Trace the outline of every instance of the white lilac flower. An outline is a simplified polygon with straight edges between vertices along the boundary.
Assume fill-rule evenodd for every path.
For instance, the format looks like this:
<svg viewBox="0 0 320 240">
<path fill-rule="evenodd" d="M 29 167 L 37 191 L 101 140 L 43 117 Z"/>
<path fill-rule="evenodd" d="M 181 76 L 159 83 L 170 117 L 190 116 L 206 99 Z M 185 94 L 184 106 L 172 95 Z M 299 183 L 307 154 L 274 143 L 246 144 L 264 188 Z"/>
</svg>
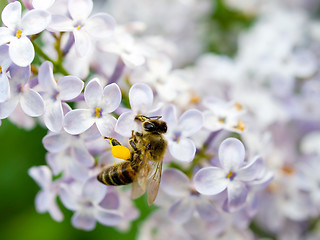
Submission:
<svg viewBox="0 0 320 240">
<path fill-rule="evenodd" d="M 52 15 L 52 21 L 48 28 L 51 31 L 73 32 L 74 37 L 76 50 L 78 55 L 82 57 L 86 55 L 89 51 L 91 46 L 91 39 L 104 39 L 111 35 L 116 25 L 115 21 L 112 16 L 105 13 L 101 13 L 95 14 L 89 17 L 91 13 L 93 6 L 92 0 L 68 0 L 68 6 L 69 16 L 61 15 Z"/>
<path fill-rule="evenodd" d="M 170 59 L 165 55 L 161 54 L 156 54 L 158 55 L 148 57 L 146 64 L 147 65 L 147 69 L 138 68 L 131 76 L 130 81 L 135 82 L 143 82 L 148 84 L 154 88 L 159 95 L 161 99 L 167 102 L 171 102 L 177 98 L 179 93 L 189 91 L 188 85 L 184 79 L 178 75 L 178 71 L 172 71 L 172 63 Z"/>
<path fill-rule="evenodd" d="M 196 211 L 202 219 L 206 221 L 213 221 L 219 218 L 219 213 L 216 207 L 211 202 L 209 198 L 200 194 L 193 188 L 193 184 L 190 180 L 185 174 L 180 171 L 176 169 L 168 169 L 163 172 L 162 176 L 161 185 L 162 192 L 166 194 L 165 199 L 171 198 L 171 201 L 168 213 L 169 217 L 175 221 L 180 223 L 184 223 L 190 220 L 194 215 Z M 156 203 L 162 206 L 161 196 Z"/>
<path fill-rule="evenodd" d="M 35 53 L 34 48 L 30 40 L 27 36 L 37 34 L 44 30 L 50 22 L 51 17 L 47 12 L 40 10 L 33 10 L 29 11 L 21 17 L 21 5 L 19 1 L 15 1 L 15 2 L 8 4 L 3 10 L 1 15 L 2 21 L 6 27 L 0 27 L 0 45 L 4 44 L 9 43 L 9 55 L 12 61 L 16 64 L 20 66 L 26 66 L 30 64 L 34 58 Z"/>
<path fill-rule="evenodd" d="M 8 49 L 8 45 L 4 45 L 0 46 L 0 102 L 4 102 L 5 101 L 9 98 L 10 94 L 10 86 L 7 74 L 7 71 L 10 66 L 12 63 L 11 59 L 9 57 Z"/>
<path fill-rule="evenodd" d="M 100 132 L 102 136 L 108 136 L 114 128 L 116 120 L 110 113 L 117 109 L 120 104 L 121 100 L 121 93 L 120 89 L 118 85 L 114 83 L 108 85 L 103 89 L 97 78 L 93 78 L 87 85 L 85 89 L 84 94 L 85 101 L 88 107 L 87 109 L 79 109 L 73 110 L 67 113 L 64 120 L 64 130 L 70 134 L 78 134 L 82 133 L 88 129 L 95 123 Z"/>
<path fill-rule="evenodd" d="M 23 112 L 30 116 L 34 117 L 43 115 L 44 109 L 44 102 L 42 98 L 39 93 L 30 88 L 28 82 L 30 74 L 30 67 L 19 67 L 13 64 L 10 68 L 10 73 L 11 77 L 10 80 L 10 84 L 11 96 L 7 101 L 0 103 L 0 119 L 6 118 L 14 111 L 19 103 L 23 111 Z"/>
<path fill-rule="evenodd" d="M 47 9 L 51 7 L 55 1 L 56 0 L 32 0 L 32 6 L 36 9 L 46 10 Z"/>
<path fill-rule="evenodd" d="M 225 203 L 226 209 L 232 212 L 237 210 L 244 206 L 249 191 L 248 184 L 254 180 L 261 176 L 261 171 L 263 171 L 263 164 L 262 159 L 258 157 L 248 164 L 244 164 L 245 154 L 245 149 L 242 143 L 238 139 L 232 138 L 228 138 L 222 142 L 219 148 L 219 159 L 220 167 L 206 167 L 199 170 L 194 177 L 194 184 L 197 191 L 205 195 L 215 195 L 224 191 L 225 189 L 227 192 L 227 199 Z"/>
<path fill-rule="evenodd" d="M 139 131 L 139 124 L 134 121 L 135 117 L 139 114 L 147 116 L 151 116 L 157 109 L 153 107 L 153 94 L 152 90 L 148 85 L 141 83 L 136 83 L 130 88 L 129 93 L 129 98 L 131 110 L 125 112 L 120 115 L 117 122 L 115 127 L 115 131 L 123 136 L 127 136 L 127 137 L 131 136 L 131 130 Z"/>
<path fill-rule="evenodd" d="M 37 211 L 41 213 L 45 212 L 49 212 L 52 218 L 57 221 L 63 221 L 63 215 L 58 206 L 56 202 L 56 199 L 60 184 L 58 181 L 52 182 L 52 174 L 50 169 L 46 166 L 40 166 L 38 167 L 33 167 L 29 169 L 28 173 L 37 183 L 41 188 L 41 189 L 37 195 L 35 200 L 35 204 Z"/>
<path fill-rule="evenodd" d="M 132 36 L 119 27 L 118 27 L 113 35 L 108 38 L 107 41 L 101 41 L 98 46 L 100 48 L 104 51 L 106 52 L 113 53 L 120 56 L 123 62 L 127 67 L 131 68 L 135 68 L 144 64 L 145 62 L 145 58 L 142 54 L 142 49 L 138 49 L 140 48 L 135 44 L 133 36 Z"/>
<path fill-rule="evenodd" d="M 190 109 L 184 112 L 178 119 L 177 116 L 176 109 L 174 105 L 168 105 L 163 111 L 163 120 L 167 122 L 168 130 L 165 136 L 168 142 L 168 148 L 171 155 L 176 159 L 180 161 L 189 162 L 193 160 L 196 151 L 196 147 L 194 142 L 189 138 L 201 129 L 203 125 L 203 117 L 201 112 L 195 109 Z"/>
<path fill-rule="evenodd" d="M 204 119 L 204 127 L 212 131 L 215 131 L 223 129 L 240 133 L 244 131 L 245 127 L 244 123 L 240 119 L 244 112 L 242 105 L 238 103 L 232 102 L 225 102 L 219 99 L 212 97 L 206 97 L 203 102 L 204 106 L 210 110 L 203 111 Z"/>
<path fill-rule="evenodd" d="M 82 80 L 77 77 L 73 76 L 65 76 L 61 78 L 56 82 L 53 75 L 53 66 L 51 62 L 47 61 L 40 66 L 39 71 L 38 78 L 40 87 L 43 91 L 43 95 L 45 102 L 46 106 L 44 116 L 44 122 L 48 129 L 53 132 L 60 132 L 62 128 L 63 124 L 63 116 L 62 101 L 67 101 L 76 98 L 81 92 L 83 88 L 84 84 Z"/>
<path fill-rule="evenodd" d="M 107 187 L 99 182 L 95 177 L 90 178 L 83 184 L 79 182 L 73 182 L 69 184 L 63 184 L 60 189 L 59 194 L 61 200 L 65 207 L 75 212 L 71 220 L 74 227 L 88 231 L 94 229 L 97 221 L 102 224 L 108 226 L 113 226 L 117 225 L 122 221 L 122 217 L 119 211 L 115 209 L 109 209 L 102 206 L 100 204 L 104 199 L 107 192 Z"/>
</svg>

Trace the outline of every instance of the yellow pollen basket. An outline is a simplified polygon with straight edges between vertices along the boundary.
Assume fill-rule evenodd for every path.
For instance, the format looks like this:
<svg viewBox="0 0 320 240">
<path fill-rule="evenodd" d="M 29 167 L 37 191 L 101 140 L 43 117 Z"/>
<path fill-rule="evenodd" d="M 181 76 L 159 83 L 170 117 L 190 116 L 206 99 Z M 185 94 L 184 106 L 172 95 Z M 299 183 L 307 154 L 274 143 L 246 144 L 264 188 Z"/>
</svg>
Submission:
<svg viewBox="0 0 320 240">
<path fill-rule="evenodd" d="M 22 30 L 18 29 L 20 30 L 17 30 L 16 35 L 17 38 L 20 38 L 22 33 Z"/>
<path fill-rule="evenodd" d="M 116 158 L 125 160 L 129 160 L 131 156 L 130 150 L 126 147 L 121 145 L 115 145 L 117 146 L 112 146 L 112 155 Z"/>
<path fill-rule="evenodd" d="M 97 107 L 95 110 L 94 117 L 96 117 L 100 118 L 101 116 L 101 108 Z"/>
<path fill-rule="evenodd" d="M 231 170 L 226 177 L 229 178 L 233 175 L 233 172 Z"/>
</svg>

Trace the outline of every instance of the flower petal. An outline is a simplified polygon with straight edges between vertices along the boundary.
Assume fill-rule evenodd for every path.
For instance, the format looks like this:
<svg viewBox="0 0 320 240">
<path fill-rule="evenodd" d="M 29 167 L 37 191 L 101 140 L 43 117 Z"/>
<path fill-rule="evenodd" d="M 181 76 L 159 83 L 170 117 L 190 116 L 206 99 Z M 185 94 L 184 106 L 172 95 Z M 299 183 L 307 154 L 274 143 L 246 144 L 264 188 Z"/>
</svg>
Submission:
<svg viewBox="0 0 320 240">
<path fill-rule="evenodd" d="M 113 31 L 115 27 L 116 23 L 113 17 L 105 13 L 98 13 L 89 18 L 86 22 L 84 27 L 87 32 L 94 37 L 99 38 L 105 38 L 109 36 Z"/>
<path fill-rule="evenodd" d="M 79 30 L 75 29 L 73 32 L 75 40 L 75 46 L 77 54 L 81 57 L 82 57 L 86 56 L 89 51 L 91 47 L 91 42 L 89 37 L 87 33 L 81 29 Z"/>
<path fill-rule="evenodd" d="M 188 221 L 192 216 L 194 211 L 194 206 L 193 206 L 190 198 L 184 198 L 182 199 L 171 206 L 169 210 L 169 214 L 170 218 L 179 223 L 184 223 Z"/>
<path fill-rule="evenodd" d="M 92 0 L 69 0 L 68 3 L 68 9 L 70 14 L 74 21 L 75 20 L 86 20 L 90 14 L 92 10 L 93 6 L 93 4 Z"/>
<path fill-rule="evenodd" d="M 9 55 L 12 61 L 19 66 L 24 67 L 30 65 L 33 60 L 35 55 L 34 48 L 29 38 L 25 37 L 20 37 L 22 38 L 13 38 L 10 43 L 9 48 Z"/>
<path fill-rule="evenodd" d="M 102 100 L 104 106 L 103 108 L 104 112 L 110 113 L 117 109 L 120 104 L 121 100 L 121 93 L 120 89 L 118 85 L 114 83 L 108 85 L 104 88 Z"/>
<path fill-rule="evenodd" d="M 243 163 L 245 155 L 245 149 L 242 143 L 242 142 L 235 138 L 228 138 L 222 142 L 219 148 L 219 160 L 222 167 L 227 171 L 235 171 L 239 169 Z"/>
<path fill-rule="evenodd" d="M 201 198 L 197 200 L 196 209 L 197 210 L 201 218 L 208 221 L 211 221 L 219 219 L 219 212 L 215 206 L 210 202 L 207 199 Z"/>
<path fill-rule="evenodd" d="M 103 209 L 102 207 L 98 207 L 98 205 L 95 209 L 94 214 L 97 221 L 102 224 L 108 226 L 115 226 L 120 224 L 123 219 L 123 218 L 119 213 L 118 211 L 112 210 Z"/>
<path fill-rule="evenodd" d="M 178 122 L 179 128 L 183 131 L 183 135 L 189 137 L 187 136 L 191 136 L 202 128 L 203 122 L 203 117 L 201 112 L 195 109 L 191 109 L 183 113 L 179 119 L 179 124 Z"/>
<path fill-rule="evenodd" d="M 37 212 L 42 213 L 46 212 L 49 206 L 50 202 L 50 196 L 47 191 L 39 191 L 37 195 L 36 196 L 35 201 L 35 205 Z"/>
<path fill-rule="evenodd" d="M 43 189 L 47 189 L 51 186 L 52 180 L 52 175 L 51 171 L 48 166 L 40 166 L 38 167 L 31 167 L 28 171 L 29 176 L 33 178 L 34 181 Z"/>
<path fill-rule="evenodd" d="M 62 128 L 63 122 L 63 113 L 61 103 L 60 101 L 56 101 L 49 104 L 46 104 L 45 112 L 43 118 L 44 116 L 44 122 L 48 129 L 53 132 L 60 132 Z"/>
<path fill-rule="evenodd" d="M 207 167 L 201 169 L 195 174 L 194 179 L 194 185 L 196 190 L 200 193 L 206 195 L 215 195 L 225 190 L 229 182 L 229 180 L 225 178 L 225 173 L 222 169 L 215 167 Z"/>
<path fill-rule="evenodd" d="M 163 172 L 161 182 L 161 188 L 168 194 L 172 196 L 182 197 L 187 196 L 190 190 L 190 181 L 188 177 L 182 172 L 176 169 L 168 169 Z"/>
<path fill-rule="evenodd" d="M 176 127 L 178 121 L 177 116 L 176 109 L 174 105 L 173 104 L 169 104 L 163 111 L 163 120 L 166 121 L 168 128 L 169 132 L 170 131 Z"/>
<path fill-rule="evenodd" d="M 93 203 L 99 204 L 103 199 L 104 198 L 107 191 L 107 186 L 103 184 L 98 181 L 96 176 L 89 178 L 84 184 L 82 190 L 82 196 L 86 199 L 90 200 Z"/>
<path fill-rule="evenodd" d="M 11 79 L 10 78 L 11 86 L 14 81 L 14 85 L 19 85 L 24 86 L 28 81 L 31 74 L 30 66 L 24 67 L 20 67 L 14 64 L 13 63 L 10 67 L 10 71 Z"/>
<path fill-rule="evenodd" d="M 257 157 L 250 163 L 244 167 L 238 170 L 236 175 L 236 179 L 242 181 L 251 181 L 259 177 L 264 169 L 264 166 L 263 161 L 261 157 Z"/>
<path fill-rule="evenodd" d="M 13 31 L 10 29 L 6 27 L 0 27 L 0 45 L 1 45 L 11 42 L 11 40 L 15 38 L 14 35 Z"/>
<path fill-rule="evenodd" d="M 95 78 L 91 80 L 90 81 L 87 85 L 84 91 L 84 97 L 86 102 L 88 106 L 94 108 L 96 107 L 100 104 L 103 93 L 103 89 L 97 78 Z"/>
<path fill-rule="evenodd" d="M 116 124 L 115 129 L 116 132 L 123 136 L 130 137 L 131 135 L 131 130 L 138 131 L 138 127 L 134 120 L 135 118 L 134 112 L 133 114 L 132 111 L 127 111 L 129 112 L 125 112 L 120 115 Z"/>
<path fill-rule="evenodd" d="M 74 211 L 77 210 L 78 206 L 78 204 L 72 191 L 71 191 L 69 186 L 65 184 L 61 184 L 61 185 L 59 189 L 59 195 L 60 199 L 65 207 L 70 210 Z"/>
<path fill-rule="evenodd" d="M 47 61 L 45 61 L 40 67 L 39 69 L 38 78 L 39 83 L 42 89 L 49 93 L 53 93 L 52 92 L 57 89 L 57 85 L 53 75 L 53 65 L 51 62 Z"/>
<path fill-rule="evenodd" d="M 97 127 L 102 136 L 109 136 L 114 130 L 115 125 L 117 120 L 112 116 L 108 114 L 104 114 L 102 117 L 97 119 L 96 122 Z"/>
<path fill-rule="evenodd" d="M 55 0 L 33 0 L 32 3 L 33 7 L 36 9 L 41 9 L 45 10 L 52 6 L 52 4 L 53 4 Z"/>
<path fill-rule="evenodd" d="M 28 12 L 22 17 L 22 33 L 25 35 L 32 35 L 37 34 L 44 30 L 48 25 L 50 23 L 51 17 L 49 13 L 45 11 L 39 10 L 32 10 Z"/>
<path fill-rule="evenodd" d="M 69 112 L 65 115 L 64 124 L 64 130 L 70 134 L 78 134 L 82 133 L 88 129 L 93 125 L 95 121 L 90 110 L 84 109 L 77 109 Z"/>
<path fill-rule="evenodd" d="M 94 163 L 94 159 L 85 146 L 80 140 L 78 143 L 73 143 L 73 150 L 75 157 L 76 158 L 78 162 L 87 167 L 92 167 Z"/>
<path fill-rule="evenodd" d="M 228 186 L 227 190 L 228 194 L 228 196 L 227 200 L 228 206 L 227 206 L 229 211 L 232 212 L 239 210 L 245 203 L 248 192 L 248 190 L 245 184 L 239 181 L 231 181 Z"/>
<path fill-rule="evenodd" d="M 182 138 L 177 142 L 173 141 L 169 141 L 169 149 L 172 156 L 178 160 L 186 162 L 188 162 L 192 161 L 195 155 L 196 149 L 196 148 L 192 140 L 187 138 Z"/>
<path fill-rule="evenodd" d="M 0 103 L 0 119 L 3 119 L 8 117 L 15 109 L 16 108 L 19 101 L 19 97 L 11 97 L 6 101 L 2 103 Z"/>
<path fill-rule="evenodd" d="M 146 114 L 148 113 L 152 106 L 153 100 L 153 93 L 151 88 L 146 84 L 140 83 L 136 83 L 130 88 L 129 95 L 130 104 L 131 108 L 135 113 Z"/>
<path fill-rule="evenodd" d="M 77 77 L 73 76 L 65 76 L 60 79 L 57 84 L 59 91 L 59 99 L 64 100 L 70 100 L 78 96 L 81 92 L 83 88 L 84 84 L 82 80 Z"/>
<path fill-rule="evenodd" d="M 96 225 L 96 222 L 93 216 L 93 215 L 86 213 L 85 209 L 81 211 L 77 211 L 72 217 L 71 221 L 73 226 L 76 228 L 84 230 L 89 231 L 94 229 Z"/>
<path fill-rule="evenodd" d="M 145 62 L 145 57 L 139 54 L 132 53 L 128 53 L 125 52 L 121 53 L 121 58 L 126 66 L 129 68 L 133 69 L 144 64 Z"/>
<path fill-rule="evenodd" d="M 28 89 L 30 90 L 23 92 L 20 99 L 20 104 L 23 111 L 28 115 L 32 117 L 36 117 L 41 116 L 44 112 L 44 103 L 42 98 L 39 93 L 38 93 L 32 89 Z"/>
<path fill-rule="evenodd" d="M 10 88 L 9 81 L 7 77 L 6 73 L 2 73 L 1 75 L 0 73 L 0 103 L 5 101 L 9 98 L 10 94 Z"/>
<path fill-rule="evenodd" d="M 47 28 L 47 30 L 54 32 L 70 32 L 74 29 L 73 25 L 73 21 L 69 18 L 67 16 L 61 15 L 52 15 L 51 20 Z"/>
<path fill-rule="evenodd" d="M 9 4 L 4 8 L 2 12 L 1 17 L 3 24 L 7 26 L 8 28 L 15 29 L 16 26 L 20 24 L 21 18 L 21 5 L 19 1 L 15 1 L 15 2 Z"/>
<path fill-rule="evenodd" d="M 64 150 L 68 147 L 69 143 L 69 135 L 65 133 L 48 133 L 42 140 L 42 142 L 44 146 L 49 152 L 53 152 L 55 153 L 60 152 Z"/>
</svg>

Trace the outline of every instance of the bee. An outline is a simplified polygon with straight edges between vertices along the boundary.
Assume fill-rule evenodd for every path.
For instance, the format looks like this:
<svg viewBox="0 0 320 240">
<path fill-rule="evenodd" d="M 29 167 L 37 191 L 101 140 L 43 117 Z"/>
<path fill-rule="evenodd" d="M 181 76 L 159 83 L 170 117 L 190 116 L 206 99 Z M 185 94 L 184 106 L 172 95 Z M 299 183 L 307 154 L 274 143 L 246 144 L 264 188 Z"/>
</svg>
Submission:
<svg viewBox="0 0 320 240">
<path fill-rule="evenodd" d="M 132 183 L 132 190 L 131 195 L 133 199 L 137 198 L 144 194 L 147 190 L 147 201 L 150 206 L 156 198 L 159 188 L 161 176 L 163 158 L 168 144 L 163 136 L 163 134 L 167 132 L 167 125 L 165 121 L 160 120 L 161 116 L 148 117 L 141 115 L 136 115 L 135 120 L 142 123 L 142 132 L 132 131 L 132 135 L 129 139 L 129 149 L 119 143 L 116 139 L 109 137 L 104 138 L 109 140 L 112 147 L 112 153 L 114 157 L 125 160 L 125 161 L 112 166 L 108 166 L 101 171 L 97 177 L 99 181 L 107 185 L 112 185 L 116 186 L 129 184 Z"/>
</svg>

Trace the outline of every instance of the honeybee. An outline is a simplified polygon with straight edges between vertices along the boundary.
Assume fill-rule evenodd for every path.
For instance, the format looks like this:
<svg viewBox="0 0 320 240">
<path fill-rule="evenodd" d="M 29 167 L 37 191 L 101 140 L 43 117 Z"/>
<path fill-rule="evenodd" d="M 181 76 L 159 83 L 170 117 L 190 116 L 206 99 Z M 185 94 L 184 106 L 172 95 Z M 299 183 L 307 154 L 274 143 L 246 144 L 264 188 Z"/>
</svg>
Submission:
<svg viewBox="0 0 320 240">
<path fill-rule="evenodd" d="M 139 197 L 147 191 L 147 201 L 150 206 L 156 198 L 159 188 L 161 176 L 163 158 L 168 144 L 162 134 L 167 133 L 167 125 L 165 121 L 159 120 L 161 116 L 148 117 L 141 115 L 136 115 L 135 120 L 142 123 L 142 132 L 132 131 L 132 135 L 129 140 L 129 149 L 119 143 L 116 139 L 109 137 L 104 137 L 109 140 L 112 147 L 112 153 L 116 158 L 120 158 L 126 161 L 110 166 L 109 166 L 102 170 L 97 177 L 99 181 L 107 185 L 112 185 L 116 186 L 120 185 L 124 185 L 132 183 L 132 190 L 131 195 L 134 199 Z"/>
</svg>

